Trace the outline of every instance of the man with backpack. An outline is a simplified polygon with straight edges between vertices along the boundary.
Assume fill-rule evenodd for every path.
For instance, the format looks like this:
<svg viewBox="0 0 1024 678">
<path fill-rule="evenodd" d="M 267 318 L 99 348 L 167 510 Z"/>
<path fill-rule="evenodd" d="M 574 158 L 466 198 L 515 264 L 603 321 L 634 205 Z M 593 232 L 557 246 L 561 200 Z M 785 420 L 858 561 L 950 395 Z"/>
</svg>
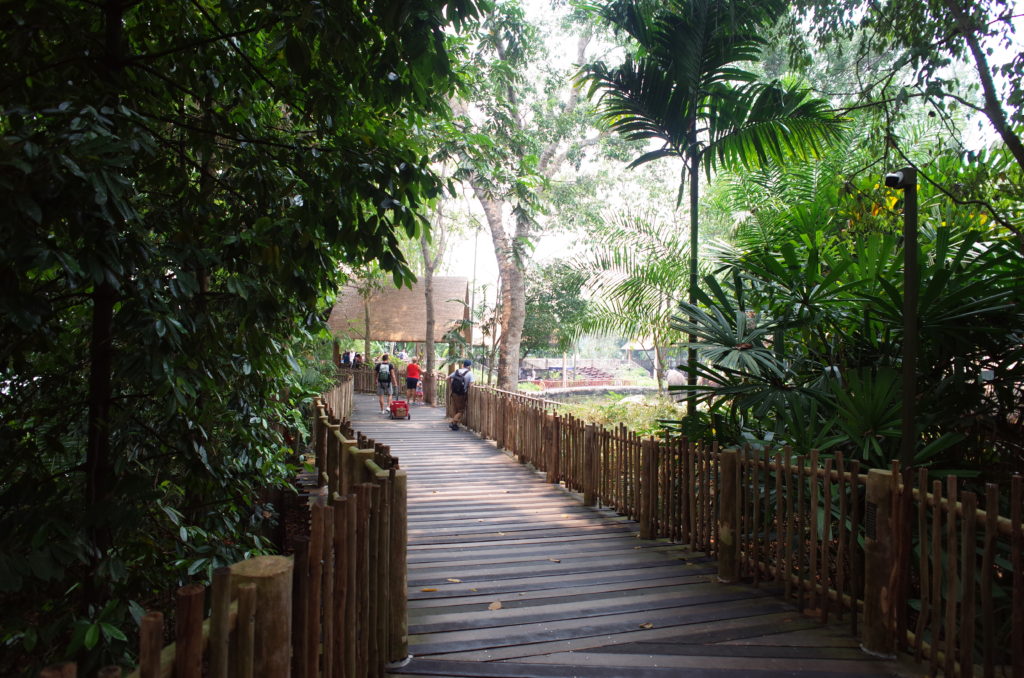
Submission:
<svg viewBox="0 0 1024 678">
<path fill-rule="evenodd" d="M 377 377 L 377 392 L 382 414 L 388 413 L 392 396 L 395 392 L 397 384 L 397 376 L 395 368 L 389 361 L 389 357 L 386 353 L 381 356 L 381 361 L 375 365 L 374 370 Z"/>
<path fill-rule="evenodd" d="M 474 378 L 470 368 L 472 364 L 471 360 L 465 359 L 463 363 L 463 367 L 446 376 L 449 383 L 449 404 L 451 416 L 449 427 L 454 431 L 459 429 L 459 423 L 464 417 L 467 405 L 469 387 Z"/>
</svg>

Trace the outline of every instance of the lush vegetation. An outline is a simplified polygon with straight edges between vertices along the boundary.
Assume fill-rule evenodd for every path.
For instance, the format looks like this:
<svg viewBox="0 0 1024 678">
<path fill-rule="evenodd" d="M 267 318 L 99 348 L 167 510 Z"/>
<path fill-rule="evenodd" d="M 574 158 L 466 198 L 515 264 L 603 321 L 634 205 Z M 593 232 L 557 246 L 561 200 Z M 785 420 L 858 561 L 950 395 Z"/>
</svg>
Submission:
<svg viewBox="0 0 1024 678">
<path fill-rule="evenodd" d="M 44 661 L 75 656 L 84 672 L 131 656 L 132 617 L 182 583 L 207 577 L 212 568 L 272 548 L 266 531 L 276 517 L 264 491 L 286 485 L 303 424 L 301 402 L 330 379 L 324 317 L 339 283 L 354 276 L 369 290 L 440 270 L 448 237 L 475 221 L 489 232 L 499 270 L 498 299 L 471 309 L 486 348 L 464 347 L 455 327 L 448 350 L 488 362 L 503 387 L 513 388 L 520 356 L 563 352 L 593 330 L 655 343 L 654 373 L 661 378 L 674 351 L 690 350 L 687 416 L 670 404 L 579 409 L 588 419 L 654 431 L 656 419 L 683 418 L 688 431 L 723 442 L 783 440 L 798 449 L 842 449 L 871 465 L 886 466 L 900 448 L 901 402 L 914 396 L 918 411 L 912 463 L 969 473 L 1020 467 L 1024 166 L 1023 56 L 1013 34 L 1013 3 L 997 0 L 895 0 L 883 4 L 816 0 L 617 0 L 577 7 L 554 3 L 559 24 L 536 25 L 519 3 L 430 0 L 328 4 L 288 0 L 172 3 L 15 0 L 0 17 L 0 187 L 7 209 L 0 224 L 0 595 L 0 674 L 30 673 Z M 918 377 L 913 394 L 903 392 L 903 193 L 884 188 L 881 175 L 905 165 L 917 168 L 920 194 Z M 539 236 L 572 232 L 573 249 L 534 250 Z M 570 39 L 571 49 L 544 41 L 548 34 Z M 967 140 L 980 121 L 988 142 Z"/>
<path fill-rule="evenodd" d="M 442 115 L 455 85 L 445 30 L 476 17 L 475 3 L 425 0 L 382 5 L 291 2 L 66 2 L 23 0 L 5 4 L 0 23 L 0 89 L 3 93 L 0 187 L 6 209 L 0 225 L 0 336 L 0 477 L 0 674 L 12 676 L 58 658 L 78 658 L 83 675 L 131 653 L 132 617 L 193 577 L 269 548 L 263 529 L 275 516 L 263 492 L 286 481 L 291 432 L 302 426 L 300 402 L 326 383 L 321 358 L 331 354 L 318 340 L 342 264 L 354 267 L 373 260 L 398 283 L 412 278 L 398 245 L 398 232 L 416 238 L 425 226 L 417 206 L 443 189 L 414 130 L 426 116 Z"/>
</svg>

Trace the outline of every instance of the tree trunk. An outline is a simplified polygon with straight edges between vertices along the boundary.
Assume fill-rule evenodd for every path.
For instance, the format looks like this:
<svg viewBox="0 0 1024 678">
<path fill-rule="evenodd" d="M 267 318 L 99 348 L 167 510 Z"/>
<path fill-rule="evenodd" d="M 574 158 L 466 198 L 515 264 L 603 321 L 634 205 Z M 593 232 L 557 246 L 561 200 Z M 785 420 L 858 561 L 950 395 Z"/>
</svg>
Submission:
<svg viewBox="0 0 1024 678">
<path fill-rule="evenodd" d="M 364 337 L 363 358 L 364 364 L 369 363 L 370 351 L 370 320 L 369 299 L 369 295 L 364 295 L 363 298 L 364 322 Z"/>
<path fill-rule="evenodd" d="M 657 384 L 658 395 L 665 395 L 665 372 L 662 357 L 662 348 L 660 340 L 655 333 L 653 341 L 653 345 L 654 353 L 653 357 L 654 363 L 654 371 Z"/>
<path fill-rule="evenodd" d="M 487 196 L 484 190 L 474 183 L 474 192 L 482 207 L 490 230 L 501 281 L 498 302 L 498 324 L 500 328 L 497 388 L 513 391 L 517 390 L 518 380 L 518 360 L 525 314 L 525 280 L 517 262 L 513 246 L 505 230 L 501 202 Z M 517 235 L 522 225 L 517 224 Z"/>
<path fill-rule="evenodd" d="M 429 255 L 429 245 L 425 231 L 421 236 L 420 242 L 424 264 L 424 294 L 426 318 L 425 325 L 425 349 L 426 359 L 423 365 L 424 383 L 424 402 L 432 407 L 436 405 L 435 396 L 436 392 L 435 383 L 435 346 L 434 337 L 436 320 L 434 311 L 433 288 L 434 261 Z"/>
<path fill-rule="evenodd" d="M 502 274 L 507 281 L 505 300 L 508 306 L 503 311 L 502 316 L 506 321 L 502 330 L 502 350 L 499 355 L 498 376 L 498 388 L 513 391 L 518 390 L 519 360 L 525 316 L 525 278 L 513 255 L 503 268 Z"/>
<path fill-rule="evenodd" d="M 116 294 L 109 282 L 102 282 L 93 293 L 93 311 L 90 347 L 90 364 L 87 431 L 85 507 L 84 514 L 90 518 L 97 518 L 102 511 L 101 506 L 109 501 L 112 484 L 112 466 L 110 458 L 110 407 L 112 396 L 113 342 L 113 319 Z M 90 567 L 92 574 L 86 581 L 86 598 L 88 603 L 99 604 L 106 598 L 105 589 L 97 580 L 96 573 L 113 541 L 105 520 L 94 522 L 90 530 L 90 540 L 94 546 Z"/>
<path fill-rule="evenodd" d="M 698 250 L 699 246 L 698 233 L 698 204 L 699 192 L 698 188 L 700 156 L 696 148 L 696 136 L 694 132 L 690 141 L 692 150 L 690 160 L 689 174 L 690 186 L 690 262 L 688 300 L 691 305 L 696 305 L 696 296 L 698 276 Z M 687 383 L 690 388 L 687 397 L 687 416 L 693 417 L 696 413 L 696 392 L 693 388 L 697 385 L 696 350 L 693 345 L 696 341 L 696 336 L 691 333 L 688 337 L 689 345 L 687 355 Z M 695 322 L 695 318 L 691 317 L 691 322 Z"/>
<path fill-rule="evenodd" d="M 1007 119 L 998 90 L 993 80 L 991 70 L 983 47 L 978 39 L 977 30 L 965 9 L 955 0 L 945 0 L 946 5 L 956 22 L 959 30 L 966 41 L 973 58 L 982 88 L 984 105 L 982 110 L 1011 153 L 1020 167 L 1024 170 L 1024 144 Z"/>
</svg>

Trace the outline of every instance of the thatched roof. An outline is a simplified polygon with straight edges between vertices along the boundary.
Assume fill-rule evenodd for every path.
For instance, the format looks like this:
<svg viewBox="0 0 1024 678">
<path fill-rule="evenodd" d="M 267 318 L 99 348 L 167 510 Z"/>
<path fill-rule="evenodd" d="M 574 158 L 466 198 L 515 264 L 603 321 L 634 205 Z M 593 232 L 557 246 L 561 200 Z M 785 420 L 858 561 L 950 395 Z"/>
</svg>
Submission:
<svg viewBox="0 0 1024 678">
<path fill-rule="evenodd" d="M 421 342 L 426 340 L 426 319 L 423 283 L 421 279 L 411 288 L 398 289 L 391 287 L 374 292 L 369 299 L 370 329 L 370 340 L 382 341 Z M 468 317 L 468 279 L 459 277 L 433 277 L 433 294 L 435 314 L 434 341 L 441 341 L 443 336 L 455 323 Z M 346 285 L 341 291 L 328 319 L 328 325 L 332 333 L 339 338 L 363 341 L 365 333 L 364 301 L 354 286 Z"/>
</svg>

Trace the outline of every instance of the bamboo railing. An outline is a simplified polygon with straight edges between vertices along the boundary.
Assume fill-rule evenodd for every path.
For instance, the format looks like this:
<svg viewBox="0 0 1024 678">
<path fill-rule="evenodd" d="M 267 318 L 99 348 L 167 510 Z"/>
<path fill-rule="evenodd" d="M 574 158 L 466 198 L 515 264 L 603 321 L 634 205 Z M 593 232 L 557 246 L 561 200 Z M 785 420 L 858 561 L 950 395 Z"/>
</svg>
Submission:
<svg viewBox="0 0 1024 678">
<path fill-rule="evenodd" d="M 129 676 L 141 678 L 250 678 L 254 676 L 294 676 L 298 678 L 376 678 L 384 675 L 385 665 L 407 657 L 406 582 L 406 476 L 387 447 L 354 432 L 340 414 L 351 414 L 353 380 L 343 378 L 337 386 L 313 402 L 312 434 L 317 470 L 307 476 L 307 534 L 296 537 L 294 557 L 260 556 L 215 571 L 209 593 L 203 585 L 194 584 L 178 589 L 172 645 L 164 647 L 164 614 L 150 611 L 141 620 L 139 666 Z M 39 674 L 41 678 L 75 678 L 77 670 L 72 662 L 48 667 Z M 100 678 L 118 678 L 123 674 L 117 666 L 101 669 Z M 209 618 L 204 620 L 205 606 L 210 608 Z"/>
<path fill-rule="evenodd" d="M 584 504 L 605 506 L 638 521 L 641 538 L 667 538 L 717 557 L 722 581 L 748 580 L 756 586 L 770 583 L 807 613 L 827 623 L 832 615 L 849 623 L 867 651 L 887 655 L 903 649 L 945 676 L 1024 676 L 1024 479 L 1013 476 L 1008 496 L 990 483 L 982 503 L 972 492 L 960 492 L 957 478 L 933 479 L 925 469 L 902 475 L 897 467 L 861 473 L 859 462 L 837 454 L 794 455 L 788 448 L 719 450 L 717 445 L 691 441 L 644 439 L 623 428 L 605 429 L 559 413 L 555 402 L 475 385 L 471 388 L 465 425 L 546 474 L 547 480 L 579 493 Z"/>
</svg>

